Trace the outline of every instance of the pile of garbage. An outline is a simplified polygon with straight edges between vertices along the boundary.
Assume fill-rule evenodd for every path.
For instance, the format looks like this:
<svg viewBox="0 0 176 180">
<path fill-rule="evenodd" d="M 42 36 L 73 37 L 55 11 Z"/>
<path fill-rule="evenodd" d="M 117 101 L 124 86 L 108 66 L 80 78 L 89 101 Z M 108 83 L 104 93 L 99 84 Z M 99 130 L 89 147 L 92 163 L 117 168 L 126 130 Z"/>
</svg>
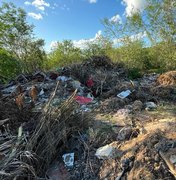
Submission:
<svg viewBox="0 0 176 180">
<path fill-rule="evenodd" d="M 58 69 L 57 71 L 45 72 L 40 71 L 30 75 L 22 74 L 15 79 L 10 81 L 7 85 L 0 85 L 0 179 L 22 179 L 26 178 L 31 179 L 39 178 L 48 179 L 109 179 L 160 179 L 164 178 L 171 179 L 176 175 L 176 163 L 175 159 L 176 155 L 174 151 L 176 147 L 176 134 L 174 131 L 176 124 L 175 114 L 168 118 L 156 113 L 160 106 L 168 103 L 174 107 L 176 103 L 175 71 L 160 75 L 156 73 L 145 75 L 141 78 L 132 81 L 128 77 L 128 71 L 120 64 L 113 64 L 108 57 L 95 56 L 81 64 L 76 64 Z"/>
</svg>

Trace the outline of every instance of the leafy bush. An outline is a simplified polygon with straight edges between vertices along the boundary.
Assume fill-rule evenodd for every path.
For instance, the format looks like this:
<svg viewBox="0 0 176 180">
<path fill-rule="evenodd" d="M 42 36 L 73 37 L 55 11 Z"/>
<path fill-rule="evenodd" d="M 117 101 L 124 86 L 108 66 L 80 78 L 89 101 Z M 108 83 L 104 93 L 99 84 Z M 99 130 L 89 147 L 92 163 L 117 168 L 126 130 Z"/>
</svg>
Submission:
<svg viewBox="0 0 176 180">
<path fill-rule="evenodd" d="M 141 71 L 137 68 L 131 68 L 133 69 L 129 69 L 128 74 L 129 79 L 133 80 L 134 79 L 141 78 L 142 76 L 142 75 Z"/>
<path fill-rule="evenodd" d="M 20 66 L 17 60 L 8 54 L 5 50 L 1 49 L 0 50 L 0 76 L 2 79 L 4 81 L 14 77 L 21 72 Z"/>
<path fill-rule="evenodd" d="M 109 57 L 113 60 L 111 61 L 120 63 L 119 62 L 123 64 L 129 69 L 133 69 L 144 70 L 148 69 L 152 67 L 152 65 L 150 61 L 151 58 L 148 51 L 149 51 L 148 49 L 143 47 L 143 42 L 141 41 L 127 41 L 129 42 L 125 42 L 121 47 L 115 48 L 108 53 Z"/>
<path fill-rule="evenodd" d="M 80 49 L 75 47 L 74 46 L 72 42 L 73 41 L 67 40 L 62 41 L 64 42 L 58 43 L 58 44 L 57 48 L 53 49 L 51 53 L 48 55 L 48 59 L 45 63 L 45 65 L 44 65 L 46 69 L 50 69 L 64 66 L 79 62 L 83 61 L 84 59 L 83 57 Z"/>
<path fill-rule="evenodd" d="M 110 57 L 112 57 L 113 61 L 120 61 L 124 63 L 127 67 L 131 69 L 136 68 L 145 71 L 151 69 L 157 69 L 160 71 L 166 71 L 176 69 L 176 30 L 175 26 L 176 22 L 175 13 L 176 2 L 172 0 L 158 0 L 160 1 L 147 0 L 146 5 L 142 12 L 138 11 L 123 19 L 123 23 L 113 22 L 106 18 L 103 23 L 105 28 L 106 35 L 117 42 L 117 45 L 121 45 L 118 48 L 110 53 Z M 146 43 L 148 47 L 145 47 L 143 43 L 138 40 L 141 39 Z"/>
</svg>

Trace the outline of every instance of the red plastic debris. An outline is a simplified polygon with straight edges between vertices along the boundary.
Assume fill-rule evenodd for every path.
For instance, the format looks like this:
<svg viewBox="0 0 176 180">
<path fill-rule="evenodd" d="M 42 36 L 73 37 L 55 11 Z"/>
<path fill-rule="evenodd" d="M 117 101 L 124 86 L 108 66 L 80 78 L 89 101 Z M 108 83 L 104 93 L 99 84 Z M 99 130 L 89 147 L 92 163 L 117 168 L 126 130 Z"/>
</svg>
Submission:
<svg viewBox="0 0 176 180">
<path fill-rule="evenodd" d="M 87 87 L 91 88 L 92 87 L 94 86 L 94 83 L 92 78 L 89 78 L 86 82 Z"/>
<path fill-rule="evenodd" d="M 75 96 L 75 100 L 80 104 L 86 104 L 92 102 L 92 99 L 90 98 L 85 97 L 81 96 Z"/>
</svg>

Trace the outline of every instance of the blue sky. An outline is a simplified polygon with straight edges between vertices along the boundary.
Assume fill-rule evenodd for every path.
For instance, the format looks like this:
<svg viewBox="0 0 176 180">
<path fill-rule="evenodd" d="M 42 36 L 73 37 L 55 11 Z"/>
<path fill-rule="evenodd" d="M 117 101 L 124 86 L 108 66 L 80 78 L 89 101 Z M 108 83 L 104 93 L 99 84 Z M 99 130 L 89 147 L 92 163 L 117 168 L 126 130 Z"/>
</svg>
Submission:
<svg viewBox="0 0 176 180">
<path fill-rule="evenodd" d="M 16 6 L 21 7 L 26 11 L 28 15 L 27 18 L 28 22 L 35 25 L 34 32 L 38 38 L 45 39 L 46 49 L 49 50 L 52 43 L 53 45 L 55 41 L 61 41 L 65 39 L 70 39 L 79 45 L 84 41 L 83 39 L 93 40 L 94 39 L 103 32 L 104 28 L 101 21 L 105 17 L 112 21 L 115 21 L 119 23 L 136 8 L 141 10 L 145 0 L 4 0 L 4 2 L 13 2 Z"/>
</svg>

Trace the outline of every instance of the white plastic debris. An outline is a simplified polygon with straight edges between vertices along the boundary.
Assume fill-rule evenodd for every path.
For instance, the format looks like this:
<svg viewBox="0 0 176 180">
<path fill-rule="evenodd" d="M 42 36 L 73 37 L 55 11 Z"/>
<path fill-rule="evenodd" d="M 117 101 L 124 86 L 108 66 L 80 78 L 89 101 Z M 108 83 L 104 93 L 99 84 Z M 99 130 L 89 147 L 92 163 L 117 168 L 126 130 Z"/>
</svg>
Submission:
<svg viewBox="0 0 176 180">
<path fill-rule="evenodd" d="M 62 157 L 64 162 L 66 166 L 70 168 L 73 167 L 74 163 L 74 153 L 67 153 L 69 154 L 64 154 Z"/>
<path fill-rule="evenodd" d="M 18 130 L 18 139 L 20 139 L 22 135 L 23 129 L 21 125 Z"/>
<path fill-rule="evenodd" d="M 129 90 L 125 90 L 127 91 L 123 91 L 116 96 L 122 99 L 126 98 L 127 97 L 131 94 L 131 91 Z"/>
<path fill-rule="evenodd" d="M 88 93 L 87 96 L 87 98 L 92 98 L 90 99 L 94 100 L 94 98 L 92 94 L 90 93 Z"/>
<path fill-rule="evenodd" d="M 59 76 L 55 79 L 58 81 L 66 82 L 67 81 L 72 79 L 65 76 Z"/>
<path fill-rule="evenodd" d="M 74 81 L 73 80 L 72 85 L 75 89 L 81 89 L 81 83 L 78 81 Z"/>
<path fill-rule="evenodd" d="M 44 94 L 44 90 L 42 89 L 39 94 L 39 96 L 45 95 Z"/>
<path fill-rule="evenodd" d="M 122 154 L 121 153 L 120 151 L 119 151 L 115 148 L 114 143 L 112 143 L 107 145 L 106 145 L 102 147 L 98 148 L 95 154 L 96 157 L 97 155 L 97 158 L 102 159 L 109 159 L 114 158 Z"/>
<path fill-rule="evenodd" d="M 83 105 L 79 108 L 83 111 L 86 112 L 90 112 L 92 110 L 85 105 Z"/>
<path fill-rule="evenodd" d="M 17 87 L 16 85 L 12 86 L 11 86 L 2 90 L 3 93 L 5 94 L 9 94 L 15 92 L 15 91 Z"/>
<path fill-rule="evenodd" d="M 157 105 L 153 102 L 146 102 L 145 106 L 147 107 L 144 109 L 149 110 L 153 110 L 157 108 Z"/>
</svg>

